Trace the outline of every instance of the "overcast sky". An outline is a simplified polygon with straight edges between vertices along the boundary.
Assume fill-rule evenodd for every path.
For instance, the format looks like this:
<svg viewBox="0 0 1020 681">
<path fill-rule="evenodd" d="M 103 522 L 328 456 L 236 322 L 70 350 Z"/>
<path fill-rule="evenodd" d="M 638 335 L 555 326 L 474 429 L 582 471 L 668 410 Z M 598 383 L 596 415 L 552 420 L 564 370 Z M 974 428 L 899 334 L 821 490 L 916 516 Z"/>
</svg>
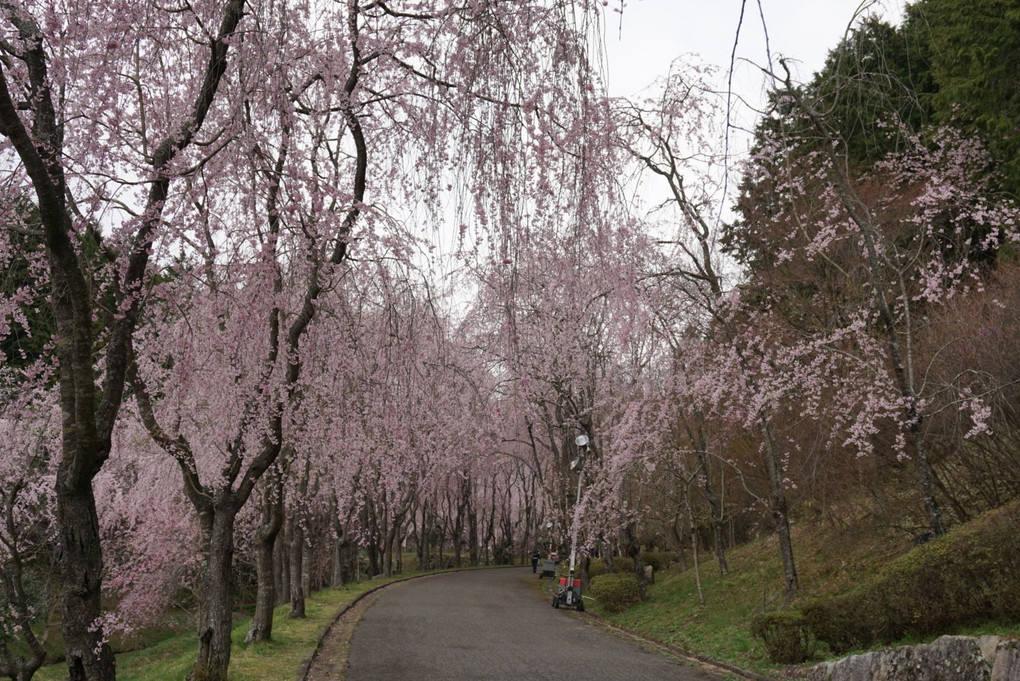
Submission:
<svg viewBox="0 0 1020 681">
<path fill-rule="evenodd" d="M 658 76 L 664 75 L 673 59 L 682 55 L 698 54 L 702 61 L 716 65 L 724 75 L 728 67 L 741 12 L 741 0 L 625 0 L 622 16 L 612 13 L 605 29 L 610 94 L 624 96 L 636 95 Z M 821 67 L 827 53 L 841 39 L 860 4 L 860 0 L 760 0 L 773 60 L 778 54 L 799 61 L 801 79 L 806 80 Z M 742 97 L 760 101 L 763 81 L 760 72 L 745 60 L 761 65 L 766 65 L 765 34 L 757 0 L 747 0 L 737 53 L 734 87 Z M 904 0 L 877 0 L 870 9 L 897 24 L 901 16 Z M 609 0 L 610 9 L 619 7 L 620 0 Z"/>
</svg>

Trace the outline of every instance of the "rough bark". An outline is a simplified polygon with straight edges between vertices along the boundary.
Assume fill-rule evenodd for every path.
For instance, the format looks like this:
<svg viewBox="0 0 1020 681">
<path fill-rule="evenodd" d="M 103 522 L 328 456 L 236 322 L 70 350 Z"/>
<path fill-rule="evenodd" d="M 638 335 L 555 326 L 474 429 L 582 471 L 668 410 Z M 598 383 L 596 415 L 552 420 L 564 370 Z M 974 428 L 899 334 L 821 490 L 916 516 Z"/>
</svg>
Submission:
<svg viewBox="0 0 1020 681">
<path fill-rule="evenodd" d="M 469 561 L 472 566 L 479 565 L 478 520 L 475 505 L 472 494 L 472 486 L 469 477 L 465 484 L 465 493 L 467 508 L 468 540 L 469 544 Z"/>
<path fill-rule="evenodd" d="M 766 466 L 770 484 L 770 508 L 776 527 L 784 569 L 784 603 L 789 603 L 798 589 L 798 579 L 793 550 L 781 460 L 770 425 L 766 423 L 763 428 L 766 454 Z"/>
<path fill-rule="evenodd" d="M 291 576 L 290 585 L 290 609 L 288 617 L 292 619 L 305 619 L 305 595 L 302 577 L 304 570 L 304 545 L 305 539 L 303 523 L 298 510 L 292 510 L 289 552 L 289 571 Z"/>
<path fill-rule="evenodd" d="M 274 565 L 274 549 L 283 525 L 283 491 L 282 478 L 278 472 L 267 479 L 266 489 L 262 498 L 262 521 L 257 531 L 255 544 L 256 554 L 257 588 L 255 611 L 245 639 L 246 643 L 271 640 L 273 623 L 273 613 L 276 603 L 276 585 Z"/>
<path fill-rule="evenodd" d="M 305 455 L 304 464 L 298 484 L 297 492 L 291 511 L 290 553 L 289 557 L 291 581 L 290 586 L 290 606 L 289 619 L 305 619 L 305 600 L 306 592 L 305 577 L 305 526 L 306 518 L 303 505 L 307 501 L 310 473 L 310 458 Z"/>
<path fill-rule="evenodd" d="M 273 557 L 274 567 L 274 581 L 276 605 L 280 605 L 289 600 L 289 565 L 287 543 L 284 529 L 275 544 Z"/>
<path fill-rule="evenodd" d="M 70 681 L 89 681 L 115 678 L 115 664 L 111 648 L 93 631 L 101 613 L 100 601 L 102 584 L 103 565 L 97 515 L 91 482 L 75 487 L 65 483 L 68 466 L 62 462 L 58 476 L 58 500 L 57 517 L 60 536 L 60 551 L 58 565 L 63 596 L 63 614 L 61 625 Z"/>
<path fill-rule="evenodd" d="M 695 452 L 702 475 L 702 491 L 710 507 L 713 533 L 713 548 L 720 572 L 724 576 L 728 574 L 728 565 L 726 559 L 724 533 L 725 507 L 713 484 L 708 463 L 707 446 L 707 440 L 700 416 L 694 416 L 695 422 L 692 428 L 690 423 L 685 422 L 685 426 L 695 446 Z"/>
<path fill-rule="evenodd" d="M 188 677 L 188 681 L 226 681 L 231 653 L 231 632 L 234 588 L 233 573 L 234 525 L 237 511 L 231 503 L 223 501 L 215 505 L 209 505 L 200 518 L 203 530 L 204 560 L 200 586 L 201 603 L 198 624 L 199 650 L 195 665 Z"/>
</svg>

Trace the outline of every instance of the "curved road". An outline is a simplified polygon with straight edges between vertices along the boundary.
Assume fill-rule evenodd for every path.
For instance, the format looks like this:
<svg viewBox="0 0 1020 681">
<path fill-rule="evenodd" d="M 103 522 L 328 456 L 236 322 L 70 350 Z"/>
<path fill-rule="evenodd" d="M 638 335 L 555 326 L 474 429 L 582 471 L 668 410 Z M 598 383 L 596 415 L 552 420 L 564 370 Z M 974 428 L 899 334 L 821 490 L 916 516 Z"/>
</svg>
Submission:
<svg viewBox="0 0 1020 681">
<path fill-rule="evenodd" d="M 646 650 L 603 629 L 585 624 L 574 611 L 556 610 L 535 586 L 537 580 L 528 567 L 458 572 L 411 581 L 385 589 L 356 626 L 351 643 L 346 681 L 599 681 L 708 681 L 716 678 Z"/>
</svg>

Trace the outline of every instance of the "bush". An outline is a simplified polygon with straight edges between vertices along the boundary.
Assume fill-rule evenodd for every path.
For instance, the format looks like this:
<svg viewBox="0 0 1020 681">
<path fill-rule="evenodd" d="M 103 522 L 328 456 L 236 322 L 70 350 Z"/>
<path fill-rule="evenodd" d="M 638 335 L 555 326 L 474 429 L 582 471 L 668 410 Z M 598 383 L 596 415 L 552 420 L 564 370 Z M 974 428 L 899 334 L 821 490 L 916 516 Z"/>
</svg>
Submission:
<svg viewBox="0 0 1020 681">
<path fill-rule="evenodd" d="M 880 643 L 890 643 L 908 634 L 924 637 L 946 631 L 958 625 L 998 618 L 1014 618 L 1020 611 L 1020 542 L 1016 541 L 1020 526 L 1020 501 L 996 510 L 929 543 L 916 548 L 893 562 L 874 579 L 842 595 L 807 605 L 803 610 L 805 619 L 818 639 L 827 642 L 835 655 Z"/>
<path fill-rule="evenodd" d="M 861 616 L 866 603 L 859 603 L 852 607 L 838 598 L 804 604 L 801 610 L 805 622 L 816 639 L 827 643 L 832 653 L 840 656 L 851 650 L 865 647 L 868 641 L 874 640 L 872 629 L 868 622 L 873 618 Z"/>
<path fill-rule="evenodd" d="M 497 544 L 492 548 L 493 560 L 496 565 L 510 565 L 514 564 L 514 557 L 512 545 Z"/>
<path fill-rule="evenodd" d="M 803 615 L 795 611 L 783 611 L 758 614 L 752 619 L 751 626 L 752 634 L 763 641 L 770 661 L 779 664 L 798 664 L 810 658 L 814 654 L 815 639 Z"/>
<path fill-rule="evenodd" d="M 591 559 L 589 567 L 589 577 L 592 578 L 603 575 L 608 574 L 606 562 L 604 558 Z M 614 557 L 613 564 L 615 573 L 634 572 L 634 563 L 633 559 L 625 557 Z"/>
<path fill-rule="evenodd" d="M 677 558 L 676 554 L 666 551 L 643 551 L 641 555 L 642 562 L 646 565 L 651 565 L 656 573 L 660 572 L 676 562 Z"/>
<path fill-rule="evenodd" d="M 607 613 L 615 613 L 620 612 L 641 601 L 641 593 L 636 575 L 630 572 L 626 573 L 618 572 L 610 574 L 604 574 L 591 579 L 589 591 L 594 598 Z"/>
<path fill-rule="evenodd" d="M 635 569 L 635 562 L 632 558 L 622 556 L 613 558 L 614 573 L 633 573 Z"/>
</svg>

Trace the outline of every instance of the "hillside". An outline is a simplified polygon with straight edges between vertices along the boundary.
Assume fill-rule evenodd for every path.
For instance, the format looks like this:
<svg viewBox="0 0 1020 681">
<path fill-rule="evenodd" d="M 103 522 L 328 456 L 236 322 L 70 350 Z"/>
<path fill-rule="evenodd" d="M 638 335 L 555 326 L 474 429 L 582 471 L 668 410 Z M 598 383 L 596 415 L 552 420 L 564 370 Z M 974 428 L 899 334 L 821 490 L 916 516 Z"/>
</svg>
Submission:
<svg viewBox="0 0 1020 681">
<path fill-rule="evenodd" d="M 681 572 L 674 567 L 661 571 L 648 589 L 648 599 L 619 614 L 605 614 L 596 603 L 591 608 L 612 623 L 675 647 L 762 673 L 778 676 L 788 666 L 769 662 L 763 643 L 752 636 L 750 622 L 756 613 L 779 610 L 782 603 L 783 571 L 775 536 L 767 536 L 729 552 L 730 575 L 722 578 L 712 557 L 702 556 L 700 567 L 704 606 L 699 605 L 697 579 L 694 568 Z M 953 529 L 943 540 L 915 548 L 896 534 L 861 521 L 839 527 L 819 521 L 795 525 L 793 536 L 802 588 L 789 606 L 793 611 L 831 598 L 837 598 L 882 582 L 883 574 L 918 575 L 942 562 L 941 575 L 946 578 L 959 577 L 960 592 L 987 592 L 989 586 L 960 573 L 960 545 L 966 543 L 976 555 L 1007 557 L 1006 564 L 1001 566 L 1015 585 L 1014 594 L 1020 592 L 1018 545 L 1002 538 L 1019 534 L 1020 503 L 1008 505 L 1009 524 L 990 529 L 992 518 L 1002 518 L 996 511 Z M 1011 617 L 978 616 L 966 622 L 940 628 L 923 636 L 908 632 L 891 641 L 891 645 L 916 643 L 945 633 L 1020 636 L 1020 609 L 1013 608 Z M 836 657 L 827 644 L 818 643 L 814 656 L 805 665 Z M 927 608 L 951 612 L 955 603 L 927 603 Z M 880 641 L 869 648 L 885 647 Z"/>
</svg>

